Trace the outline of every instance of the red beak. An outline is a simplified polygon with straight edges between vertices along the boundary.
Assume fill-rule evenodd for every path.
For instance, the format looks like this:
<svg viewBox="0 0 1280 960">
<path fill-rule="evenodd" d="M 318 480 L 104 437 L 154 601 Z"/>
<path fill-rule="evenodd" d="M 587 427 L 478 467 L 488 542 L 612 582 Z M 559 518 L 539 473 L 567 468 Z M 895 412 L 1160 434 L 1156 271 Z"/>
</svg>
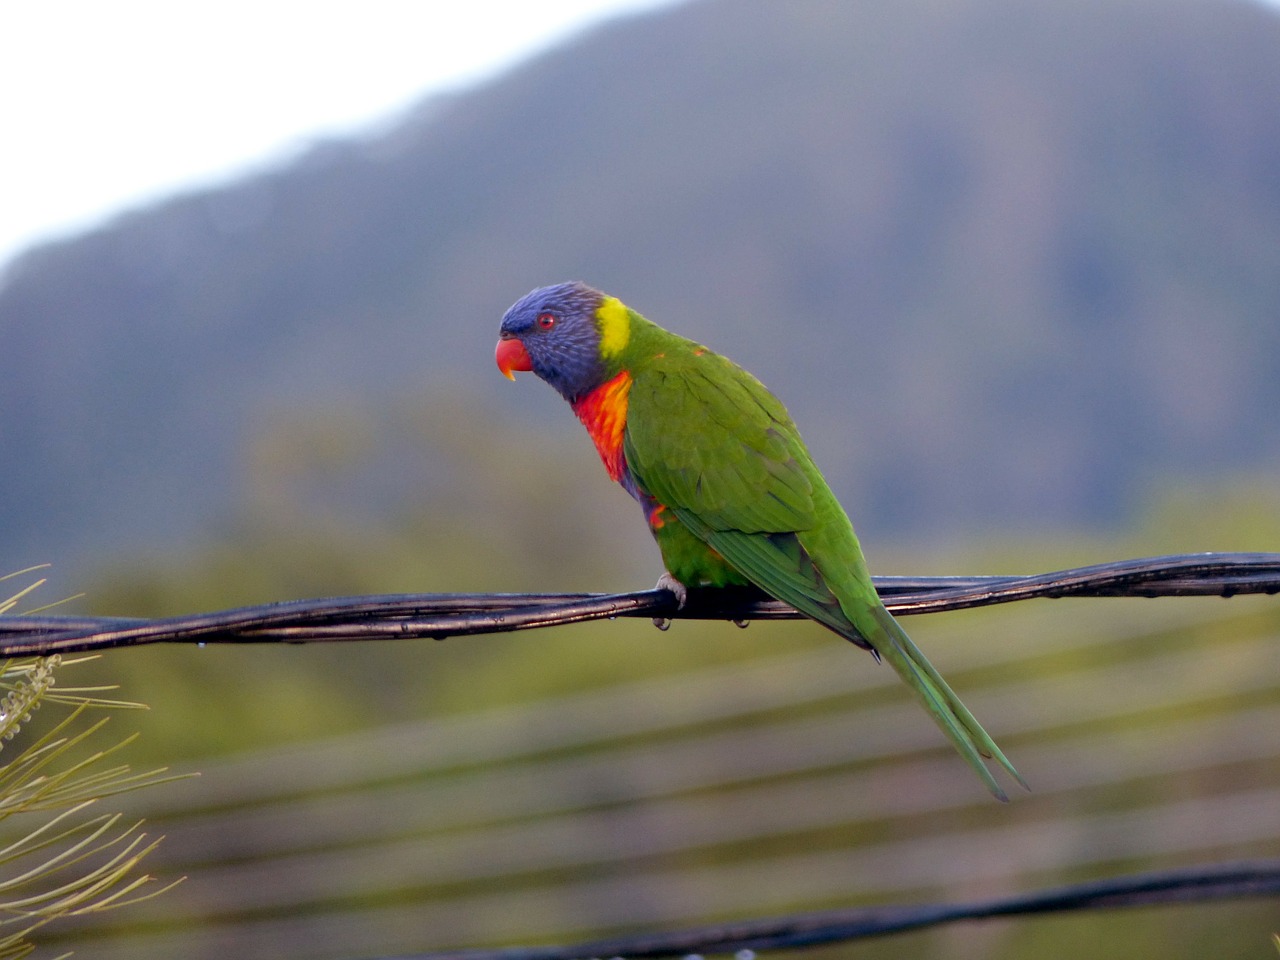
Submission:
<svg viewBox="0 0 1280 960">
<path fill-rule="evenodd" d="M 513 337 L 500 339 L 495 350 L 495 358 L 498 368 L 504 376 L 514 381 L 514 371 L 532 371 L 532 365 L 531 360 L 521 340 Z"/>
</svg>

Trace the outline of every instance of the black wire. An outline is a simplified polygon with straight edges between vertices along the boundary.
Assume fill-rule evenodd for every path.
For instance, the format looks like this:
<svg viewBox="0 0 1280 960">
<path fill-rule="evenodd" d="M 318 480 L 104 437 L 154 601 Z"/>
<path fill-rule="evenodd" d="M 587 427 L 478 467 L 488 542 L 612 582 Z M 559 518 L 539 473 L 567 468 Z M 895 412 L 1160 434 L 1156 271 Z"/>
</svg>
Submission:
<svg viewBox="0 0 1280 960">
<path fill-rule="evenodd" d="M 461 636 L 505 632 L 616 617 L 744 620 L 801 618 L 795 610 L 750 588 L 692 591 L 684 609 L 677 610 L 675 596 L 665 589 L 618 594 L 421 594 L 326 598 L 292 601 L 163 619 L 26 616 L 0 616 L 0 656 L 46 655 L 166 642 L 234 643 L 261 642 L 321 642 Z M 1224 596 L 1280 592 L 1280 553 L 1205 553 L 1120 561 L 1027 576 L 877 577 L 875 583 L 890 610 L 899 615 L 929 613 L 1040 598 L 1126 596 Z"/>
<path fill-rule="evenodd" d="M 842 909 L 689 928 L 682 930 L 598 940 L 572 945 L 443 951 L 384 957 L 379 960 L 579 960 L 583 958 L 654 958 L 810 947 L 920 929 L 961 921 L 1027 915 L 1280 895 L 1280 859 L 1215 865 L 1136 874 L 1068 885 L 1027 894 L 950 904 L 895 905 Z"/>
</svg>

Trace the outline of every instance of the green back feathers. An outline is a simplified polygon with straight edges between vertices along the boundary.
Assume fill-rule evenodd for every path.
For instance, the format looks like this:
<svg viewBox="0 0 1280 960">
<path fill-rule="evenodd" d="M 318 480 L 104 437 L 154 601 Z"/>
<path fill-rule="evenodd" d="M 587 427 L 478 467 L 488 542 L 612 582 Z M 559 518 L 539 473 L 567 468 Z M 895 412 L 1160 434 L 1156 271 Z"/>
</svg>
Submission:
<svg viewBox="0 0 1280 960">
<path fill-rule="evenodd" d="M 886 660 L 916 694 L 930 715 L 996 797 L 1007 799 L 983 760 L 993 758 L 1025 786 L 1015 769 L 882 604 L 876 592 L 851 523 L 811 459 L 785 407 L 748 372 L 698 344 L 663 330 L 612 298 L 605 298 L 595 315 L 601 357 L 609 370 L 627 370 L 631 377 L 623 445 L 627 470 L 643 502 L 663 504 L 679 525 L 652 524 L 669 571 L 687 585 L 727 583 L 725 565 L 776 598 Z"/>
<path fill-rule="evenodd" d="M 704 529 L 752 532 L 788 532 L 808 528 L 815 523 L 813 471 L 785 408 L 756 380 L 726 359 L 694 343 L 664 332 L 664 337 L 643 336 L 649 357 L 636 357 L 634 349 L 627 367 L 634 379 L 629 399 L 626 451 L 629 466 L 638 481 L 663 504 L 695 514 Z"/>
<path fill-rule="evenodd" d="M 662 336 L 643 336 L 652 363 L 634 360 L 624 452 L 637 485 L 673 512 L 677 519 L 758 587 L 861 645 L 865 644 L 805 544 L 806 535 L 822 540 L 822 532 L 834 522 L 841 531 L 835 543 L 853 546 L 836 552 L 849 577 L 865 569 L 850 525 L 812 462 L 785 407 L 749 373 L 696 343 L 660 331 Z"/>
</svg>

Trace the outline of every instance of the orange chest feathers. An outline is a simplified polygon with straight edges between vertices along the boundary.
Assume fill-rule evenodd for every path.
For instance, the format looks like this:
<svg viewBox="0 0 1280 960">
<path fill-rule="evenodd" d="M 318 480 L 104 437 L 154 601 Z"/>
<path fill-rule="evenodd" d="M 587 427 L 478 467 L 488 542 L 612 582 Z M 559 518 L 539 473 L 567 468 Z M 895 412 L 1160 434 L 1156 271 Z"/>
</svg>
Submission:
<svg viewBox="0 0 1280 960">
<path fill-rule="evenodd" d="M 630 374 L 624 370 L 612 379 L 604 383 L 572 405 L 574 412 L 586 428 L 599 453 L 609 476 L 615 481 L 622 480 L 626 467 L 623 442 L 627 414 L 628 396 L 632 381 Z"/>
</svg>

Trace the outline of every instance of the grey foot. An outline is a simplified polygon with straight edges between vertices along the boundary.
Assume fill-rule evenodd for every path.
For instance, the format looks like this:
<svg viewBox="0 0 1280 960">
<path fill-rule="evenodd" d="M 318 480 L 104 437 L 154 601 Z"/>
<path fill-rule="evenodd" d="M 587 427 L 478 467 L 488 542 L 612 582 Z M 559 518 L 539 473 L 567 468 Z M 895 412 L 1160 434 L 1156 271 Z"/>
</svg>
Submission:
<svg viewBox="0 0 1280 960">
<path fill-rule="evenodd" d="M 678 609 L 682 609 L 685 605 L 687 601 L 688 593 L 687 588 L 677 580 L 669 572 L 664 572 L 657 582 L 654 589 L 662 590 L 663 589 L 667 590 L 674 594 L 678 602 Z"/>
<path fill-rule="evenodd" d="M 668 572 L 664 572 L 655 585 L 655 589 L 669 591 L 677 598 L 677 609 L 682 609 L 687 601 L 688 592 L 686 587 L 678 581 Z M 667 618 L 657 617 L 652 619 L 654 626 L 663 631 L 667 630 L 671 624 Z"/>
</svg>

